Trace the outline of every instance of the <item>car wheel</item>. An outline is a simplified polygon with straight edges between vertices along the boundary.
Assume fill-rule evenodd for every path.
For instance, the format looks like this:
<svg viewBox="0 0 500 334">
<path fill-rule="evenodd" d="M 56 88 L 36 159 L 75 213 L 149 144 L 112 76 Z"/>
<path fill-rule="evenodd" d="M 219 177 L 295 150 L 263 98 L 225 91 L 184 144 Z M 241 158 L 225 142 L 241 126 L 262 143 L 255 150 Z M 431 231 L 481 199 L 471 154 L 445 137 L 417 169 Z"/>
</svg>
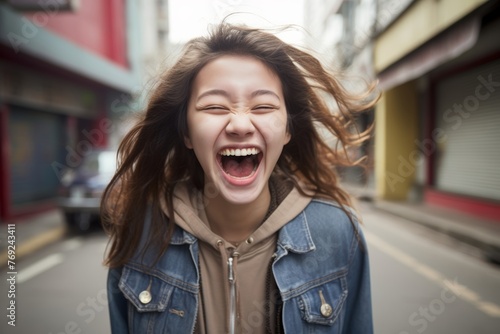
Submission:
<svg viewBox="0 0 500 334">
<path fill-rule="evenodd" d="M 66 217 L 66 221 L 68 225 L 71 230 L 78 233 L 82 233 L 86 232 L 90 229 L 92 221 L 92 214 L 89 212 L 72 212 L 70 213 L 66 213 L 65 215 Z"/>
<path fill-rule="evenodd" d="M 76 222 L 76 226 L 79 231 L 84 232 L 88 231 L 91 225 L 91 217 L 92 219 L 91 213 L 87 212 L 82 212 L 78 214 L 77 213 Z"/>
</svg>

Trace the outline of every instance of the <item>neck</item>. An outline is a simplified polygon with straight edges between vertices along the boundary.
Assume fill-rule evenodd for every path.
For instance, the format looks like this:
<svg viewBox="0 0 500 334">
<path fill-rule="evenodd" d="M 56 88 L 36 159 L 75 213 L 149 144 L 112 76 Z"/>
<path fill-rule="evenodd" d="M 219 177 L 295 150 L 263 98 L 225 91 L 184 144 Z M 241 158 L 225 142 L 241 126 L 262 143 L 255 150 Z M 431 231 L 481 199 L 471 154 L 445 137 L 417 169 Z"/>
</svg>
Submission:
<svg viewBox="0 0 500 334">
<path fill-rule="evenodd" d="M 251 203 L 243 204 L 237 204 L 229 203 L 221 196 L 211 199 L 206 208 L 206 214 L 212 231 L 220 236 L 227 241 L 238 243 L 248 238 L 261 224 L 269 208 L 270 202 L 270 195 L 269 188 L 265 187 L 262 193 L 258 196 L 256 200 Z"/>
</svg>

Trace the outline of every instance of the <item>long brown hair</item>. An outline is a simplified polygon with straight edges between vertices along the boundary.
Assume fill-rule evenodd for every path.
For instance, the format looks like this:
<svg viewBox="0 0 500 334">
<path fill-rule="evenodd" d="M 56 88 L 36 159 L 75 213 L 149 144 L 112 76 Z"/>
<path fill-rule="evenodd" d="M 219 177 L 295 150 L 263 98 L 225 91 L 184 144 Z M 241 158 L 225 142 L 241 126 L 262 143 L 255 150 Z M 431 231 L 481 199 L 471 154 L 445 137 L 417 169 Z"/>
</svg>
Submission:
<svg viewBox="0 0 500 334">
<path fill-rule="evenodd" d="M 340 188 L 336 167 L 356 165 L 360 162 L 349 159 L 348 148 L 357 146 L 368 137 L 368 133 L 356 131 L 354 119 L 357 114 L 372 107 L 376 99 L 370 98 L 373 86 L 362 96 L 355 96 L 348 93 L 334 76 L 322 66 L 319 60 L 310 54 L 284 42 L 274 35 L 264 30 L 238 26 L 223 22 L 215 27 L 209 36 L 194 39 L 187 43 L 177 62 L 163 74 L 138 122 L 124 138 L 118 150 L 119 168 L 103 195 L 101 213 L 104 226 L 111 237 L 111 243 L 106 262 L 111 268 L 125 264 L 138 249 L 146 214 L 151 214 L 152 220 L 148 243 L 159 248 L 159 257 L 167 250 L 174 229 L 173 216 L 173 194 L 175 185 L 182 181 L 192 182 L 193 186 L 202 190 L 204 185 L 204 173 L 193 152 L 185 147 L 184 138 L 188 133 L 186 117 L 192 83 L 201 68 L 214 59 L 227 54 L 251 56 L 261 61 L 277 74 L 281 81 L 288 115 L 288 130 L 292 138 L 284 148 L 275 169 L 292 180 L 303 194 L 313 192 L 318 196 L 330 198 L 346 208 L 351 205 L 349 194 Z M 332 148 L 318 130 L 318 124 L 336 138 L 336 145 Z M 167 203 L 169 222 L 159 206 L 162 198 Z M 329 100 L 334 101 L 336 112 L 332 112 Z"/>
</svg>

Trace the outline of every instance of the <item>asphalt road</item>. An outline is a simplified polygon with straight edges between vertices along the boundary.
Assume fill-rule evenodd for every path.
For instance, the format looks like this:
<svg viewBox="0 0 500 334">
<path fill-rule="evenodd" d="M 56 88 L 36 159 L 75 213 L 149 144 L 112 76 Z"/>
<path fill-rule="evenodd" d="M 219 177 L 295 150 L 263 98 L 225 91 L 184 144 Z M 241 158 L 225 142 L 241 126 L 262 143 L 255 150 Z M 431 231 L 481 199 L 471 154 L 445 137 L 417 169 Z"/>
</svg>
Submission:
<svg viewBox="0 0 500 334">
<path fill-rule="evenodd" d="M 372 293 L 376 333 L 385 334 L 411 334 L 415 333 L 438 334 L 500 334 L 500 267 L 483 261 L 478 255 L 477 251 L 465 245 L 406 220 L 379 211 L 375 211 L 364 205 L 363 212 L 366 239 L 368 240 L 372 270 Z"/>
<path fill-rule="evenodd" d="M 12 320 L 5 315 L 9 314 L 7 301 L 13 300 L 8 298 L 9 282 L 4 281 L 0 294 L 3 313 L 0 333 L 45 334 L 105 334 L 110 332 L 109 327 L 106 292 L 105 288 L 107 271 L 102 263 L 107 240 L 104 234 L 99 231 L 83 237 L 72 237 L 50 246 L 20 261 L 17 270 L 15 300 L 16 304 L 16 315 L 15 328 L 7 323 Z M 7 268 L 3 267 L 2 271 L 6 272 Z"/>
<path fill-rule="evenodd" d="M 385 213 L 373 210 L 363 203 L 364 230 L 369 246 L 371 264 L 374 317 L 376 333 L 385 334 L 444 333 L 463 334 L 500 333 L 500 267 L 485 262 L 477 256 L 475 250 L 412 223 Z M 103 233 L 97 231 L 89 235 L 65 239 L 23 259 L 18 263 L 14 298 L 7 297 L 11 288 L 6 266 L 0 268 L 6 278 L 0 286 L 0 301 L 4 314 L 0 326 L 0 333 L 45 334 L 105 334 L 110 333 L 105 289 L 106 269 L 101 265 L 107 241 Z M 15 327 L 8 325 L 9 301 L 15 299 Z"/>
</svg>

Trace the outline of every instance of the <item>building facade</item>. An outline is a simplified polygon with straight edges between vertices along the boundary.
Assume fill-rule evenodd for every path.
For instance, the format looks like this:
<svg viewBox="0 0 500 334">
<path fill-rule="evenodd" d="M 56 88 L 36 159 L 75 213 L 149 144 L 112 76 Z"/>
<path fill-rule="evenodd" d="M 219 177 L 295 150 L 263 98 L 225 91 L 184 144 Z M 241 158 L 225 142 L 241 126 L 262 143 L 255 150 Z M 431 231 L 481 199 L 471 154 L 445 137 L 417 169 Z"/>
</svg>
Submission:
<svg viewBox="0 0 500 334">
<path fill-rule="evenodd" d="M 70 168 L 78 166 L 82 158 L 96 148 L 116 147 L 123 118 L 133 108 L 132 95 L 139 86 L 138 45 L 135 1 L 121 0 L 91 1 L 12 1 L 0 2 L 0 189 L 1 193 L 0 218 L 4 222 L 55 207 L 55 201 L 64 173 Z"/>
<path fill-rule="evenodd" d="M 372 154 L 374 162 L 373 182 L 364 185 L 373 189 L 376 199 L 395 201 L 411 201 L 433 205 L 460 211 L 481 218 L 500 221 L 500 149 L 500 43 L 496 35 L 500 29 L 500 1 L 468 0 L 349 0 L 328 2 L 333 10 L 325 11 L 321 22 L 340 21 L 340 34 L 328 48 L 334 62 L 344 70 L 378 79 L 381 96 L 375 110 L 375 139 Z"/>
<path fill-rule="evenodd" d="M 496 35 L 500 28 L 500 1 L 469 0 L 465 1 L 443 1 L 422 0 L 415 1 L 384 30 L 376 38 L 374 44 L 374 65 L 382 91 L 382 97 L 376 111 L 376 177 L 377 193 L 380 198 L 392 200 L 415 200 L 460 211 L 479 217 L 494 220 L 500 220 L 500 170 L 497 166 L 500 158 L 500 63 L 500 43 Z"/>
</svg>

